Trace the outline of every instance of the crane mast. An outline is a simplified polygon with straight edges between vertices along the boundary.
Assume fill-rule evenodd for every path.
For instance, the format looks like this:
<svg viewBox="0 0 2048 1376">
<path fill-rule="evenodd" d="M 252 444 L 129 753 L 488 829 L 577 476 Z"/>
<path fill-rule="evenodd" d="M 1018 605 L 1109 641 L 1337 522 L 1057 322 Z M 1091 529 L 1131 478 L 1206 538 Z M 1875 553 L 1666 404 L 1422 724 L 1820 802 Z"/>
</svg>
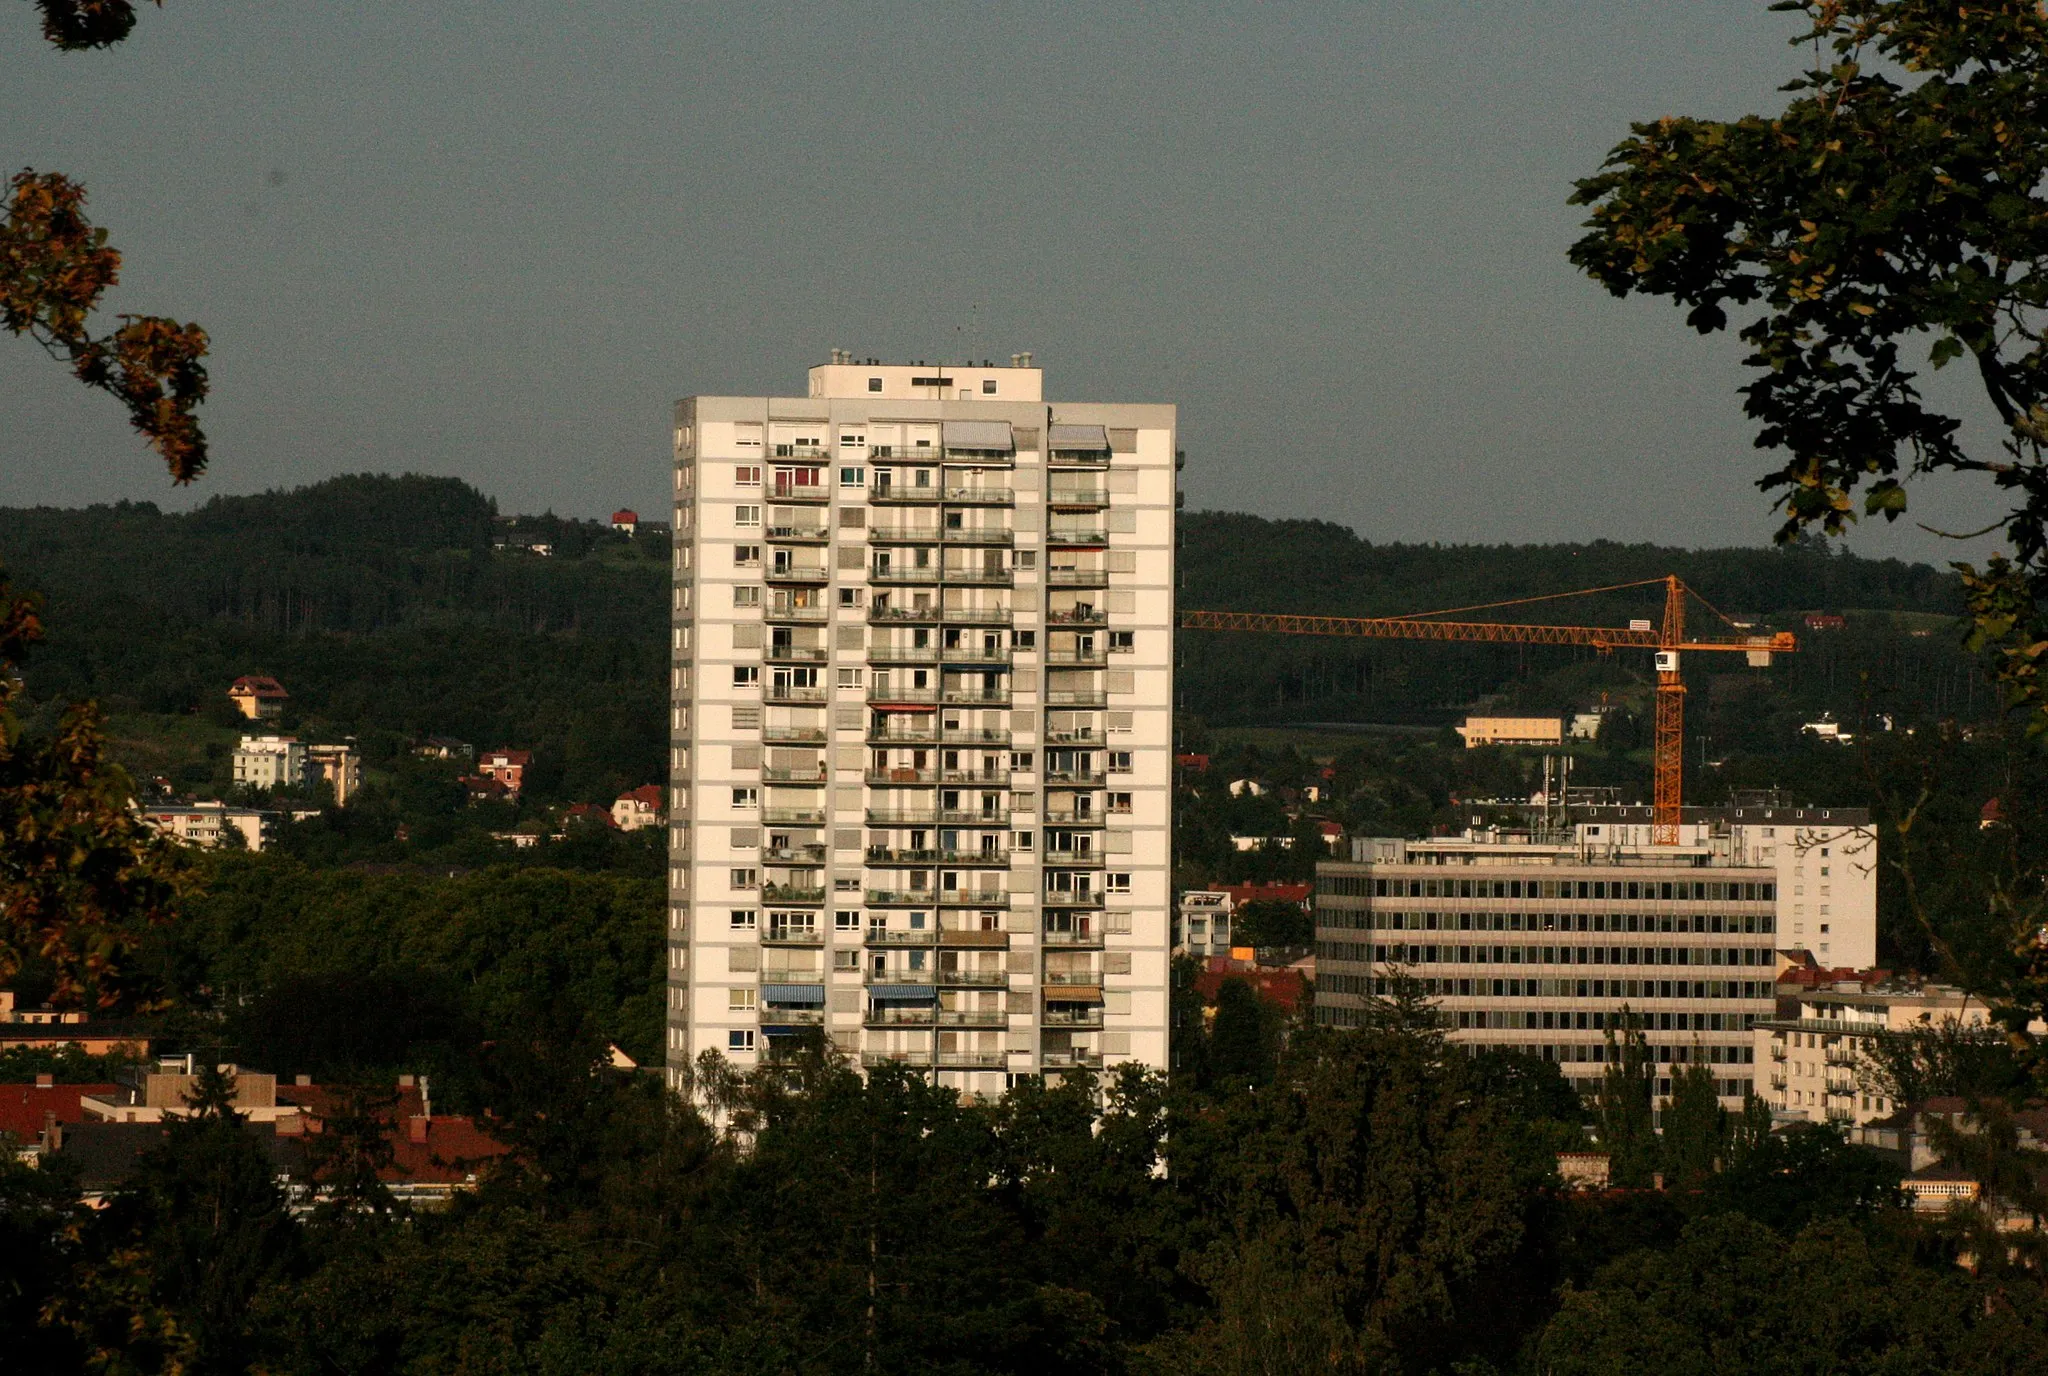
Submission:
<svg viewBox="0 0 2048 1376">
<path fill-rule="evenodd" d="M 1652 843 L 1661 846 L 1678 845 L 1681 819 L 1685 690 L 1681 674 L 1682 654 L 1744 652 L 1752 665 L 1768 665 L 1771 654 L 1795 652 L 1799 646 L 1791 633 L 1687 637 L 1686 599 L 1697 596 L 1674 574 L 1627 584 L 1398 617 L 1357 618 L 1218 611 L 1182 611 L 1178 619 L 1182 629 L 1391 639 L 1585 646 L 1605 655 L 1619 649 L 1653 650 L 1656 677 L 1654 701 Z M 1618 591 L 1661 583 L 1666 594 L 1661 625 L 1654 630 L 1646 622 L 1620 627 L 1427 619 L 1450 614 Z"/>
</svg>

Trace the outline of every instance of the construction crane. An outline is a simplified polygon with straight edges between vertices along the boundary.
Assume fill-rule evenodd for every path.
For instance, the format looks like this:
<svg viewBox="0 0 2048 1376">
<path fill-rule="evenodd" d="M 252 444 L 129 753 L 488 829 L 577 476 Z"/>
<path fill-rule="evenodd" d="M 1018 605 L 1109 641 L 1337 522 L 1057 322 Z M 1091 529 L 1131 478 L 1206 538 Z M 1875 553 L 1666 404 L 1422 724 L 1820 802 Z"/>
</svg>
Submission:
<svg viewBox="0 0 2048 1376">
<path fill-rule="evenodd" d="M 1741 630 L 1674 575 L 1655 579 L 1395 617 L 1359 618 L 1239 612 L 1183 611 L 1178 617 L 1182 629 L 1416 640 L 1586 646 L 1604 655 L 1619 649 L 1644 649 L 1654 652 L 1655 690 L 1653 845 L 1678 845 L 1683 787 L 1683 730 L 1685 691 L 1680 672 L 1680 656 L 1690 653 L 1744 653 L 1752 666 L 1768 665 L 1773 654 L 1797 651 L 1796 638 L 1790 633 L 1687 637 L 1687 597 L 1693 598 L 1734 630 Z M 1642 619 L 1624 627 L 1510 623 L 1428 619 L 1569 598 L 1616 592 L 1662 584 L 1665 594 L 1661 626 Z"/>
</svg>

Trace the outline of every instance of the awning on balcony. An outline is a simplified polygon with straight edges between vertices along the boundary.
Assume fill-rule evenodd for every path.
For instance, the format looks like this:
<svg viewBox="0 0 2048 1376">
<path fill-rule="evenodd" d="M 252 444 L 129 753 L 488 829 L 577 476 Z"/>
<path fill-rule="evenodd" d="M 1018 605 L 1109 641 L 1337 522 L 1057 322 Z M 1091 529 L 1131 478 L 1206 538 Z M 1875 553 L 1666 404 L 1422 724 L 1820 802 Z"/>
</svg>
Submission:
<svg viewBox="0 0 2048 1376">
<path fill-rule="evenodd" d="M 761 993 L 767 1003 L 801 1007 L 822 1007 L 824 1003 L 824 986 L 820 984 L 763 984 Z"/>
<path fill-rule="evenodd" d="M 1096 425 L 1053 424 L 1049 429 L 1048 448 L 1056 450 L 1079 450 L 1106 451 L 1110 447 L 1105 426 Z"/>
<path fill-rule="evenodd" d="M 900 1003 L 929 1002 L 936 999 L 936 987 L 932 985 L 880 985 L 869 988 L 871 999 L 877 1003 Z"/>
<path fill-rule="evenodd" d="M 977 420 L 948 420 L 943 422 L 942 435 L 944 448 L 1010 452 L 1014 447 L 1011 424 L 1007 421 Z"/>
</svg>

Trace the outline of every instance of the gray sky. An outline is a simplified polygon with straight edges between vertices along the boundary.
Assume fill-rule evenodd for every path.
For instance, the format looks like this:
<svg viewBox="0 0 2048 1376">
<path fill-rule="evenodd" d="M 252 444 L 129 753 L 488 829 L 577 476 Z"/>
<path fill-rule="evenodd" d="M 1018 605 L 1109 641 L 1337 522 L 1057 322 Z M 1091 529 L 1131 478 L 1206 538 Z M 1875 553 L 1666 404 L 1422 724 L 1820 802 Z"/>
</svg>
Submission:
<svg viewBox="0 0 2048 1376">
<path fill-rule="evenodd" d="M 1517 542 L 1605 537 L 1696 545 L 1763 542 L 1773 524 L 1752 480 L 1765 468 L 1738 410 L 1738 344 L 1693 336 L 1668 306 L 1611 300 L 1563 260 L 1581 215 L 1562 202 L 1635 118 L 1766 109 L 1800 57 L 1762 0 L 1583 0 L 1241 5 L 489 3 L 290 5 L 169 0 L 112 53 L 62 56 L 41 43 L 28 4 L 0 6 L 0 155 L 81 177 L 127 263 L 114 308 L 197 319 L 213 334 L 212 471 L 193 494 L 176 494 L 107 400 L 80 388 L 29 342 L 0 337 L 0 505 L 152 498 L 171 506 L 360 470 L 460 474 L 513 510 L 663 509 L 668 405 L 687 392 L 790 393 L 833 346 L 896 360 L 1038 355 L 1054 398 L 1180 403 L 1190 505 L 1340 520 L 1374 540 Z M 1963 489 L 1919 493 L 1917 516 L 1960 529 L 1996 510 Z M 1861 551 L 1946 560 L 1958 546 L 1899 528 L 1855 537 Z"/>
</svg>

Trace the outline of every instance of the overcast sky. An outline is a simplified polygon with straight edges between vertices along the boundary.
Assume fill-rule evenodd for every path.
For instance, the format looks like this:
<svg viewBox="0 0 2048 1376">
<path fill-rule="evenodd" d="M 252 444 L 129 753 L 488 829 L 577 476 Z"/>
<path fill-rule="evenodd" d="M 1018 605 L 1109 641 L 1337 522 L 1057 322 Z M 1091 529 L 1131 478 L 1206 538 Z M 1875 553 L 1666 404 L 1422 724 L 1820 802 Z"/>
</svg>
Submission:
<svg viewBox="0 0 2048 1376">
<path fill-rule="evenodd" d="M 0 6 L 0 155 L 82 177 L 126 264 L 114 308 L 198 320 L 213 335 L 212 470 L 193 493 L 176 493 L 115 411 L 25 341 L 0 336 L 0 505 L 152 498 L 171 506 L 363 470 L 460 474 L 513 511 L 661 510 L 670 403 L 688 393 L 802 393 L 804 369 L 838 347 L 900 361 L 1037 353 L 1053 398 L 1180 404 L 1189 505 L 1338 520 L 1376 541 L 1513 542 L 1610 538 L 1698 545 L 1763 543 L 1772 525 L 1737 397 L 1738 345 L 1694 337 L 1668 306 L 1612 300 L 1564 261 L 1581 215 L 1563 201 L 1635 118 L 1766 109 L 1800 57 L 1762 0 L 1587 0 L 1235 5 L 490 3 L 294 5 L 169 0 L 118 50 L 65 56 L 42 45 L 28 4 Z M 1965 490 L 1921 492 L 1916 516 L 1959 529 L 1995 512 Z M 1951 559 L 1956 545 L 1900 528 L 1855 537 L 1864 552 Z"/>
</svg>

